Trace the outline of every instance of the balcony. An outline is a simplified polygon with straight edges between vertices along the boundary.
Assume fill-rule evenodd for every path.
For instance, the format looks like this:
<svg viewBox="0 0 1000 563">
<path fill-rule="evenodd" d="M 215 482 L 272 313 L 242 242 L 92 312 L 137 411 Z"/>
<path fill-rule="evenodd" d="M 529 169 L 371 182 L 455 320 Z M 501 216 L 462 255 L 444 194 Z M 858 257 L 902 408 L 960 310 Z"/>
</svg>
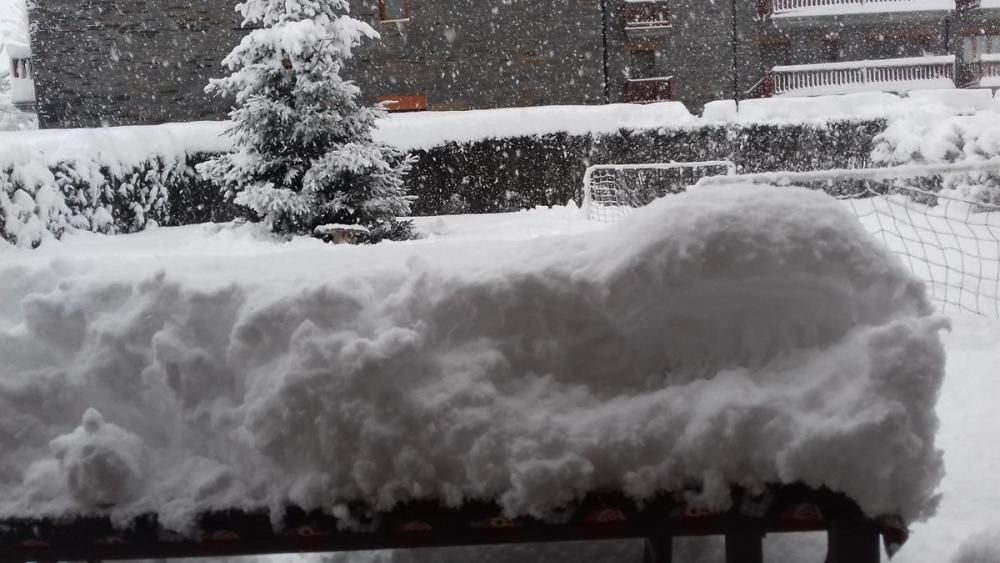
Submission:
<svg viewBox="0 0 1000 563">
<path fill-rule="evenodd" d="M 625 96 L 625 102 L 630 103 L 648 103 L 660 101 L 668 101 L 672 99 L 672 77 L 661 77 L 628 79 L 626 83 Z"/>
<path fill-rule="evenodd" d="M 820 16 L 831 16 L 861 14 L 936 11 L 948 11 L 956 9 L 956 0 L 758 0 L 758 11 L 762 17 L 772 16 L 778 18 Z M 971 1 L 994 2 L 998 0 L 958 0 L 959 3 L 967 3 Z"/>
<path fill-rule="evenodd" d="M 764 81 L 764 95 L 783 96 L 811 96 L 872 91 L 897 92 L 926 89 L 955 89 L 956 64 L 954 55 L 943 56 L 829 63 L 774 67 Z"/>
<path fill-rule="evenodd" d="M 977 61 L 966 65 L 969 69 L 972 80 L 971 86 L 985 88 L 1000 88 L 1000 54 L 985 54 L 980 56 Z"/>
<path fill-rule="evenodd" d="M 672 25 L 668 1 L 664 0 L 627 0 L 625 7 L 625 30 L 628 35 L 648 35 L 666 32 Z"/>
</svg>

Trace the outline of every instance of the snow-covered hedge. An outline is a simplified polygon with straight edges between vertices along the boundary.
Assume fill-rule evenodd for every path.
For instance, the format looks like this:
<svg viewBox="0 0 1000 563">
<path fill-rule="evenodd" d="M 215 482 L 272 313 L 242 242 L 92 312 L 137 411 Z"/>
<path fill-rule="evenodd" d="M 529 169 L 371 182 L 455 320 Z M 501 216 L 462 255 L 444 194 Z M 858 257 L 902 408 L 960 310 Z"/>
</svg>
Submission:
<svg viewBox="0 0 1000 563">
<path fill-rule="evenodd" d="M 137 231 L 153 225 L 172 225 L 231 218 L 234 210 L 218 194 L 216 189 L 198 175 L 192 166 L 226 147 L 220 124 L 186 124 L 151 127 L 127 127 L 103 130 L 41 131 L 0 134 L 0 240 L 20 246 L 36 246 L 48 237 L 57 237 L 70 228 L 106 233 L 124 233 Z"/>
<path fill-rule="evenodd" d="M 406 180 L 410 193 L 418 197 L 413 209 L 418 216 L 461 212 L 488 213 L 562 204 L 579 199 L 585 167 L 593 163 L 657 162 L 729 158 L 748 172 L 867 166 L 873 138 L 885 128 L 881 121 L 788 123 L 712 123 L 679 114 L 675 104 L 648 110 L 650 119 L 640 120 L 639 109 L 602 108 L 577 110 L 590 118 L 585 125 L 576 124 L 559 133 L 558 118 L 568 118 L 567 107 L 541 111 L 495 111 L 513 118 L 506 128 L 494 131 L 498 138 L 480 138 L 494 130 L 483 123 L 478 139 L 456 125 L 431 137 L 414 131 L 458 116 L 401 120 L 393 118 L 384 124 L 379 136 L 413 152 L 419 159 Z M 0 134 L 0 238 L 19 246 L 34 246 L 49 236 L 58 237 L 69 228 L 111 233 L 133 232 L 151 225 L 174 225 L 232 218 L 235 210 L 216 189 L 193 170 L 199 162 L 228 149 L 224 123 L 193 123 L 144 127 Z M 490 112 L 470 112 L 474 123 L 485 122 Z M 540 119 L 535 134 L 521 115 Z M 615 129 L 615 119 L 634 125 L 637 129 Z M 665 120 L 669 126 L 654 129 L 652 117 Z M 450 138 L 464 139 L 434 146 L 428 144 Z"/>
<path fill-rule="evenodd" d="M 873 162 L 880 165 L 923 164 L 984 161 L 1000 156 L 1000 110 L 987 108 L 972 115 L 950 116 L 927 112 L 916 113 L 907 119 L 894 119 L 885 131 L 876 138 L 876 144 L 873 154 Z M 985 203 L 1000 204 L 1000 170 L 984 170 L 972 173 L 952 174 L 939 177 L 909 181 L 915 187 L 934 192 L 944 189 L 954 189 L 967 198 Z"/>
<path fill-rule="evenodd" d="M 572 135 L 564 133 L 538 136 L 529 135 L 449 144 L 415 152 L 420 157 L 409 177 L 410 193 L 417 196 L 415 211 L 419 214 L 508 212 L 540 205 L 561 205 L 572 199 L 580 202 L 583 176 L 589 164 L 636 163 L 730 159 L 746 172 L 864 167 L 869 165 L 873 139 L 885 128 L 885 122 L 873 120 L 820 123 L 700 123 L 686 126 L 636 130 L 623 129 L 610 133 Z"/>
</svg>

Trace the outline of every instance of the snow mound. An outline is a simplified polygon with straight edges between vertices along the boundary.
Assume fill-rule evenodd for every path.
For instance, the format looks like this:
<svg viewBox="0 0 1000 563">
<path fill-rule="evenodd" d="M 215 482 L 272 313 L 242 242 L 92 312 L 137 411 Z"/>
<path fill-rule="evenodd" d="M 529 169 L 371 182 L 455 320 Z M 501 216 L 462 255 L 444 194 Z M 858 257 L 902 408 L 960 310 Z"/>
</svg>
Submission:
<svg viewBox="0 0 1000 563">
<path fill-rule="evenodd" d="M 994 563 L 1000 560 L 1000 533 L 995 529 L 988 529 L 980 532 L 972 536 L 961 544 L 956 555 L 952 560 L 952 563 Z"/>
<path fill-rule="evenodd" d="M 65 479 L 69 492 L 75 501 L 85 506 L 107 506 L 119 504 L 128 500 L 140 487 L 144 471 L 144 444 L 140 438 L 117 426 L 105 423 L 100 413 L 93 409 L 88 409 L 84 414 L 81 426 L 72 433 L 55 439 L 51 445 Z"/>
<path fill-rule="evenodd" d="M 166 522 L 182 526 L 199 510 L 251 506 L 329 508 L 356 499 L 384 509 L 410 499 L 498 499 L 509 513 L 543 515 L 592 490 L 615 489 L 642 500 L 665 490 L 699 487 L 705 506 L 726 507 L 730 483 L 754 488 L 766 483 L 799 481 L 847 492 L 871 515 L 898 514 L 911 521 L 932 515 L 944 467 L 933 441 L 938 424 L 934 409 L 943 376 L 944 354 L 938 334 L 948 323 L 933 315 L 924 286 L 868 234 L 848 210 L 825 194 L 794 188 L 740 186 L 701 189 L 659 201 L 602 232 L 518 242 L 421 242 L 364 248 L 293 245 L 291 250 L 258 256 L 162 256 L 153 244 L 148 262 L 126 257 L 113 250 L 75 259 L 70 255 L 32 266 L 0 260 L 5 297 L 21 305 L 0 310 L 0 394 L 0 516 L 87 511 L 92 504 L 112 504 L 116 517 L 156 510 Z M 104 487 L 101 465 L 73 496 L 33 475 L 54 457 L 45 444 L 77 423 L 66 415 L 94 407 L 142 439 L 150 459 L 144 471 L 129 463 L 138 446 L 108 451 L 124 461 L 114 465 L 138 490 L 121 495 Z M 72 436 L 98 436 L 84 427 Z"/>
</svg>

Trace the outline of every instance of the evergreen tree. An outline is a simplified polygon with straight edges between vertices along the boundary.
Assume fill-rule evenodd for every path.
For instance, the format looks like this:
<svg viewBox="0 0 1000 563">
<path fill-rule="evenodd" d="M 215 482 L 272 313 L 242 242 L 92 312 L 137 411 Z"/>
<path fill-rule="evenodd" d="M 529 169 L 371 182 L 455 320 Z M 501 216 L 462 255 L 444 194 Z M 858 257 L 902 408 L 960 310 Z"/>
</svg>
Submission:
<svg viewBox="0 0 1000 563">
<path fill-rule="evenodd" d="M 396 149 L 373 140 L 374 124 L 386 111 L 380 106 L 365 107 L 358 104 L 359 87 L 339 75 L 360 41 L 379 37 L 369 25 L 349 17 L 347 0 L 247 0 L 236 7 L 244 18 L 244 26 L 256 27 L 222 62 L 232 72 L 228 77 L 212 80 L 206 91 L 235 98 L 235 107 L 231 112 L 234 151 L 202 164 L 199 171 L 223 186 L 229 196 L 276 232 L 327 236 L 346 227 L 356 229 L 363 241 L 373 242 L 386 238 L 411 238 L 412 223 L 396 219 L 409 214 L 411 198 L 406 195 L 402 178 L 413 162 Z"/>
</svg>

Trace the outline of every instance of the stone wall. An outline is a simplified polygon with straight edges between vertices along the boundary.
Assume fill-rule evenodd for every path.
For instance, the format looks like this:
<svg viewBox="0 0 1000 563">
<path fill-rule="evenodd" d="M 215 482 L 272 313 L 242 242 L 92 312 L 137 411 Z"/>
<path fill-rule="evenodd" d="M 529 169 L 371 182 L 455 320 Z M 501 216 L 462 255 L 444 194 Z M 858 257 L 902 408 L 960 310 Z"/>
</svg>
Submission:
<svg viewBox="0 0 1000 563">
<path fill-rule="evenodd" d="M 381 23 L 375 0 L 352 0 L 352 13 L 382 33 L 382 41 L 365 44 L 345 74 L 361 86 L 366 102 L 399 95 L 426 96 L 430 109 L 447 110 L 557 104 L 592 104 L 605 102 L 601 0 L 452 0 L 448 1 L 412 0 L 412 17 L 406 22 Z M 223 118 L 229 106 L 228 101 L 207 96 L 203 90 L 209 79 L 224 74 L 220 62 L 245 33 L 234 10 L 236 0 L 176 0 L 168 3 L 142 0 L 38 0 L 30 15 L 36 26 L 33 39 L 42 127 L 68 127 L 154 123 Z"/>
<path fill-rule="evenodd" d="M 380 31 L 383 39 L 362 49 L 347 74 L 359 83 L 366 98 L 371 102 L 382 96 L 426 96 L 430 110 L 447 110 L 559 104 L 592 104 L 604 102 L 604 83 L 601 0 L 452 0 L 446 1 L 412 0 L 410 21 L 380 23 L 375 0 L 365 0 L 354 7 L 353 13 Z"/>
<path fill-rule="evenodd" d="M 40 122 L 43 127 L 67 127 L 139 124 L 220 118 L 229 106 L 227 101 L 210 97 L 202 91 L 210 78 L 221 75 L 220 59 L 243 37 L 236 14 L 227 0 L 180 0 L 151 2 L 142 0 L 37 0 L 29 13 L 34 26 L 32 39 Z"/>
</svg>

